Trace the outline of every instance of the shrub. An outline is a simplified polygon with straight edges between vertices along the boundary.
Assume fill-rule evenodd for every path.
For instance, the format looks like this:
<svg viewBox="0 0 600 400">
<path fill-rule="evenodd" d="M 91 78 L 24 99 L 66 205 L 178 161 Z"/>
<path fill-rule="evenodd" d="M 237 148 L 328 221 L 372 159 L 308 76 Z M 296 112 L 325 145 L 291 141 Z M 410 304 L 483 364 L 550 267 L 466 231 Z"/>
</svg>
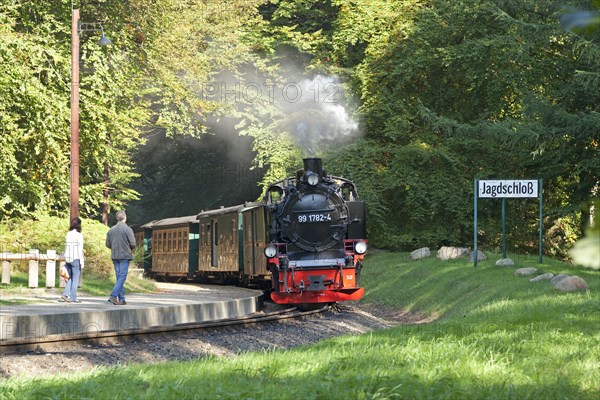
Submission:
<svg viewBox="0 0 600 400">
<path fill-rule="evenodd" d="M 0 228 L 0 252 L 26 253 L 31 249 L 37 249 L 42 253 L 54 249 L 59 253 L 64 252 L 65 236 L 69 227 L 69 218 L 49 216 L 44 214 L 37 214 L 34 219 L 19 219 L 2 221 Z M 105 246 L 105 239 L 108 227 L 95 220 L 82 218 L 82 232 L 84 236 L 84 252 L 86 259 L 86 272 L 96 276 L 107 276 L 112 272 L 113 268 L 110 256 L 110 252 Z"/>
</svg>

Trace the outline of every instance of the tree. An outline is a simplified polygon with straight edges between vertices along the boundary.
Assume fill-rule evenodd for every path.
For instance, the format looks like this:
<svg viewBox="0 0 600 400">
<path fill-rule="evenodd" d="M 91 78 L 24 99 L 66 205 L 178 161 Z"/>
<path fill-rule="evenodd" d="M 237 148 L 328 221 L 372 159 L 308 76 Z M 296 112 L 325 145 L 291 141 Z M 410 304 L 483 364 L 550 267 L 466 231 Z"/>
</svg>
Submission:
<svg viewBox="0 0 600 400">
<path fill-rule="evenodd" d="M 373 176 L 358 174 L 359 187 L 372 188 L 372 178 L 383 182 L 370 196 L 371 231 L 382 237 L 393 237 L 396 247 L 410 247 L 412 238 L 421 238 L 433 245 L 450 241 L 460 245 L 470 240 L 472 177 L 543 177 L 548 219 L 546 228 L 560 237 L 555 249 L 564 255 L 564 245 L 572 244 L 580 223 L 584 220 L 598 181 L 598 116 L 599 92 L 597 44 L 560 30 L 558 16 L 565 2 L 441 1 L 431 2 L 334 2 L 339 8 L 332 35 L 335 52 L 331 57 L 345 70 L 362 101 L 360 113 L 370 148 L 366 151 L 353 145 L 338 152 L 335 159 L 346 160 L 348 154 L 370 158 L 359 165 L 376 165 Z M 344 52 L 349 48 L 361 49 L 362 58 L 348 62 Z M 532 205 L 515 206 L 515 213 L 523 219 L 534 210 Z M 430 184 L 428 191 L 415 191 L 415 176 Z M 514 226 L 522 239 L 528 236 L 529 226 Z M 495 218 L 493 209 L 484 207 L 483 217 L 491 221 Z M 432 213 L 431 219 L 419 212 L 421 203 Z M 446 230 L 451 209 L 454 232 Z M 443 170 L 453 171 L 444 178 Z M 312 52 L 318 58 L 319 46 Z M 402 184 L 411 187 L 403 191 Z"/>
</svg>

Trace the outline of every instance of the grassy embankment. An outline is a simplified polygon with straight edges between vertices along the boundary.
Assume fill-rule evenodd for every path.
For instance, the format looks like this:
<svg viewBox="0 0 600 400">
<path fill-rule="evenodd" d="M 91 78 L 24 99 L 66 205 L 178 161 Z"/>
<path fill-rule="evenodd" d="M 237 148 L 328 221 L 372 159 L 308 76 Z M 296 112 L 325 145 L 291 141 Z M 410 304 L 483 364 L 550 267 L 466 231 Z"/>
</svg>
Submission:
<svg viewBox="0 0 600 400">
<path fill-rule="evenodd" d="M 26 253 L 33 248 L 37 249 L 44 253 L 49 249 L 61 253 L 64 249 L 65 236 L 69 226 L 68 219 L 43 215 L 38 215 L 36 219 L 4 221 L 0 226 L 0 252 L 20 253 Z M 84 235 L 86 264 L 83 274 L 83 285 L 78 292 L 80 297 L 91 296 L 107 296 L 113 288 L 115 280 L 113 266 L 110 257 L 110 250 L 105 247 L 105 237 L 109 228 L 97 221 L 84 219 L 82 225 L 82 231 Z M 54 290 L 46 290 L 42 289 L 32 290 L 28 289 L 28 265 L 27 261 L 13 262 L 11 270 L 11 285 L 0 285 L 0 306 L 33 303 L 37 303 L 44 300 L 40 296 L 54 294 L 58 297 L 62 291 L 59 286 L 57 273 Z M 146 292 L 155 290 L 154 285 L 151 281 L 136 278 L 135 274 L 130 274 L 126 283 L 126 291 L 131 292 Z M 40 289 L 44 287 L 46 280 L 45 263 L 40 261 L 39 268 L 38 282 Z M 133 263 L 130 268 L 136 267 Z"/>
<path fill-rule="evenodd" d="M 116 368 L 100 368 L 81 374 L 40 379 L 15 379 L 0 381 L 0 398 L 122 398 L 295 399 L 390 399 L 413 398 L 450 399 L 462 398 L 487 399 L 598 399 L 600 392 L 600 311 L 599 307 L 600 273 L 570 268 L 565 264 L 549 260 L 540 266 L 532 259 L 517 266 L 538 266 L 546 272 L 577 274 L 588 281 L 590 293 L 557 293 L 547 282 L 531 283 L 525 278 L 513 277 L 514 268 L 494 267 L 492 261 L 482 262 L 476 271 L 464 261 L 441 262 L 431 258 L 413 263 L 404 253 L 381 253 L 367 257 L 363 278 L 367 292 L 363 302 L 386 304 L 436 318 L 435 322 L 394 328 L 363 335 L 334 338 L 315 345 L 284 351 L 244 354 L 234 359 L 206 358 L 191 362 L 172 362 L 156 365 L 134 365 Z"/>
</svg>

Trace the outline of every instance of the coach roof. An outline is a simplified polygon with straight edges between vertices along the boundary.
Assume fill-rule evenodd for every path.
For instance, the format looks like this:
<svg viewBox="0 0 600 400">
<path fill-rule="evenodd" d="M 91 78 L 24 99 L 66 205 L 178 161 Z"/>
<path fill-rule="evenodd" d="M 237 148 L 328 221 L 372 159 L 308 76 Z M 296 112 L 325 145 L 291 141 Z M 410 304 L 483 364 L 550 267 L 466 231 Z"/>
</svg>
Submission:
<svg viewBox="0 0 600 400">
<path fill-rule="evenodd" d="M 229 207 L 225 207 L 221 206 L 221 208 L 213 210 L 203 211 L 198 214 L 197 214 L 196 218 L 199 219 L 216 216 L 232 213 L 237 213 L 241 211 L 244 207 L 243 203 L 242 205 L 238 205 Z"/>
<path fill-rule="evenodd" d="M 153 221 L 151 226 L 152 228 L 163 227 L 175 226 L 182 225 L 193 224 L 198 222 L 195 215 L 189 216 L 170 218 L 163 219 L 161 220 Z"/>
</svg>

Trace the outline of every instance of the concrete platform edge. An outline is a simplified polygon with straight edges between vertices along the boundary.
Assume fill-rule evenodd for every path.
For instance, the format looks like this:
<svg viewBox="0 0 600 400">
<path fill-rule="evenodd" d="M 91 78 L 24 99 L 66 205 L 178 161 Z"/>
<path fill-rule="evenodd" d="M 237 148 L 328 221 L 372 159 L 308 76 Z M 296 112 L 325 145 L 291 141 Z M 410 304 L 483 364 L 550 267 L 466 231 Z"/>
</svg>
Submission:
<svg viewBox="0 0 600 400">
<path fill-rule="evenodd" d="M 0 316 L 0 342 L 26 338 L 38 339 L 57 334 L 68 336 L 84 333 L 94 334 L 99 332 L 149 328 L 155 326 L 166 326 L 189 323 L 205 322 L 238 317 L 250 314 L 259 310 L 262 304 L 262 295 L 222 301 L 175 305 L 143 307 L 127 306 L 115 306 L 114 309 L 86 311 L 77 311 L 58 314 L 23 315 L 6 315 Z"/>
</svg>

